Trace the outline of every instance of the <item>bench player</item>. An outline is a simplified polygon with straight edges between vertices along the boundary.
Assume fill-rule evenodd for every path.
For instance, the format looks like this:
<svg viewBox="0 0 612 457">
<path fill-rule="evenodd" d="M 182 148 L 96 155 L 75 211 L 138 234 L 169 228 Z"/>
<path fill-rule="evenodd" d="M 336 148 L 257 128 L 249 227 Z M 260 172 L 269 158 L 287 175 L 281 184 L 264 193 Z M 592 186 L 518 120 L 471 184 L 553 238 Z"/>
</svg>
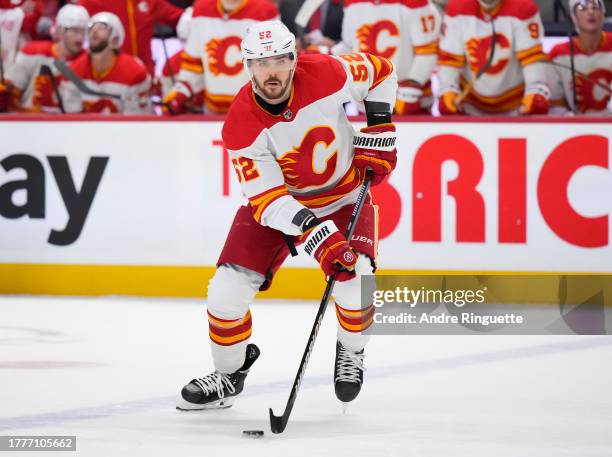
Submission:
<svg viewBox="0 0 612 457">
<path fill-rule="evenodd" d="M 605 3 L 601 0 L 568 0 L 572 19 L 576 28 L 578 36 L 573 39 L 573 50 L 569 42 L 561 43 L 552 48 L 549 54 L 551 61 L 557 64 L 554 68 L 556 72 L 557 82 L 553 87 L 553 104 L 561 107 L 560 112 L 567 112 L 568 108 L 578 113 L 593 115 L 610 115 L 608 106 L 611 100 L 612 66 L 612 33 L 603 30 L 603 24 L 605 16 Z M 574 106 L 574 83 L 571 70 L 572 58 L 572 51 L 576 71 L 575 80 L 575 99 L 577 106 Z"/>
<path fill-rule="evenodd" d="M 252 325 L 249 306 L 259 290 L 266 290 L 289 251 L 284 236 L 292 236 L 297 244 L 303 242 L 307 253 L 317 260 L 326 277 L 334 274 L 337 281 L 333 293 L 339 325 L 334 374 L 336 396 L 345 403 L 358 396 L 363 380 L 364 349 L 369 337 L 362 333 L 372 322 L 374 307 L 361 305 L 360 276 L 375 271 L 377 240 L 377 208 L 370 199 L 365 203 L 351 243 L 343 237 L 367 167 L 373 170 L 373 185 L 377 184 L 395 168 L 395 126 L 390 122 L 397 90 L 397 77 L 390 60 L 365 53 L 336 57 L 318 54 L 297 55 L 294 35 L 279 21 L 265 21 L 250 27 L 241 45 L 242 56 L 251 81 L 240 90 L 226 118 L 222 134 L 249 204 L 238 209 L 208 289 L 208 321 L 215 372 L 193 380 L 183 388 L 177 409 L 205 409 L 229 407 L 241 391 L 249 369 L 259 355 L 258 347 L 249 343 Z M 358 132 L 353 131 L 342 106 L 352 99 L 365 101 L 369 126 Z"/>
<path fill-rule="evenodd" d="M 549 72 L 545 63 L 546 57 L 542 49 L 543 27 L 537 5 L 531 0 L 448 0 L 439 49 L 439 60 L 440 96 L 438 104 L 441 115 L 451 115 L 461 113 L 472 115 L 527 115 L 548 113 L 550 103 Z M 465 100 L 461 100 L 460 94 L 469 87 Z"/>
</svg>

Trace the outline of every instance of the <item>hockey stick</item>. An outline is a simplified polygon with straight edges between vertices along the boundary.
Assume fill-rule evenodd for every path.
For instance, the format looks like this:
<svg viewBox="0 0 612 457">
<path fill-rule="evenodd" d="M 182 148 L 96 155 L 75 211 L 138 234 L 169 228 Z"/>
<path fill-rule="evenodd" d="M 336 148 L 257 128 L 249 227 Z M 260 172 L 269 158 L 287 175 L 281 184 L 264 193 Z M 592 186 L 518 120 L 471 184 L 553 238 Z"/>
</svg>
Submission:
<svg viewBox="0 0 612 457">
<path fill-rule="evenodd" d="M 295 17 L 294 22 L 296 26 L 296 30 L 298 33 L 298 39 L 303 47 L 305 47 L 304 32 L 307 27 L 310 20 L 314 14 L 317 10 L 323 4 L 325 0 L 305 0 L 302 4 Z"/>
<path fill-rule="evenodd" d="M 572 36 L 573 36 L 572 27 L 573 21 L 565 6 L 560 0 L 554 5 L 558 8 L 560 8 L 565 18 L 568 22 L 568 29 L 567 34 L 569 43 L 570 59 L 570 69 L 572 77 L 572 91 L 573 103 L 572 112 L 576 115 L 578 108 L 576 85 L 576 75 L 577 73 L 575 67 L 575 50 L 573 41 Z"/>
<path fill-rule="evenodd" d="M 39 75 L 49 77 L 55 94 L 58 100 L 59 107 L 62 114 L 66 114 L 62 98 L 58 88 L 57 81 L 50 67 L 46 65 L 41 65 L 40 72 L 39 70 Z"/>
<path fill-rule="evenodd" d="M 5 86 L 4 69 L 4 62 L 2 52 L 2 40 L 1 35 L 2 37 L 2 31 L 0 26 L 0 83 Z"/>
<path fill-rule="evenodd" d="M 121 95 L 108 93 L 95 90 L 86 85 L 84 81 L 79 76 L 74 73 L 66 63 L 60 60 L 54 60 L 53 64 L 59 72 L 74 84 L 80 92 L 89 95 L 114 99 L 122 102 L 131 101 L 135 101 L 139 102 L 144 101 L 149 101 L 155 105 L 166 105 L 165 103 L 152 100 L 145 97 L 128 97 Z"/>
<path fill-rule="evenodd" d="M 305 350 L 284 411 L 282 416 L 275 416 L 271 407 L 269 411 L 271 431 L 276 434 L 282 433 L 285 429 L 299 390 L 317 336 L 335 283 L 335 275 L 331 275 L 328 280 L 326 288 L 317 313 Z M 346 231 L 345 238 L 350 241 L 354 231 L 371 184 L 372 176 L 372 171 L 368 168 L 364 181 L 353 209 L 352 215 Z"/>
<path fill-rule="evenodd" d="M 166 35 L 160 37 L 160 39 L 161 39 L 163 51 L 165 59 L 165 63 L 164 66 L 167 66 L 172 85 L 174 85 L 176 81 L 174 72 L 171 66 L 169 55 L 166 42 Z"/>
<path fill-rule="evenodd" d="M 459 107 L 467 97 L 473 88 L 478 79 L 491 67 L 494 58 L 497 38 L 496 37 L 496 32 L 494 24 L 494 18 L 490 17 L 491 26 L 492 32 L 492 36 L 491 49 L 489 57 L 487 61 L 478 71 L 475 76 L 473 75 L 472 79 L 468 83 L 461 93 L 459 94 L 455 100 L 455 106 Z"/>
</svg>

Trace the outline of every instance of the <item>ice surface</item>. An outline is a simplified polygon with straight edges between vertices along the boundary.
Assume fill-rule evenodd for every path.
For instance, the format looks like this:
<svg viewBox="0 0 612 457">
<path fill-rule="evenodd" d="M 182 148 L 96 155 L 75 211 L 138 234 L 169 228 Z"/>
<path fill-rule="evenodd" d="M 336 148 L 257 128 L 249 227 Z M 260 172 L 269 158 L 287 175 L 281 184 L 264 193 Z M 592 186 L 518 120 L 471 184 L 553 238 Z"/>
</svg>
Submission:
<svg viewBox="0 0 612 457">
<path fill-rule="evenodd" d="M 258 301 L 252 308 L 254 330 L 252 339 L 263 352 L 247 379 L 247 387 L 232 408 L 223 411 L 181 412 L 174 410 L 174 398 L 186 382 L 211 371 L 204 303 L 192 300 L 19 297 L 0 297 L 0 435 L 77 435 L 77 453 L 48 452 L 42 455 L 116 456 L 367 456 L 566 457 L 612 456 L 612 337 L 568 336 L 377 336 L 367 348 L 365 384 L 360 396 L 345 413 L 333 394 L 332 373 L 335 342 L 335 318 L 332 308 L 328 311 L 288 426 L 281 436 L 269 432 L 268 406 L 281 415 L 316 311 L 316 302 Z M 243 439 L 240 432 L 251 429 L 267 431 L 263 440 Z M 18 456 L 41 455 L 21 451 Z"/>
</svg>

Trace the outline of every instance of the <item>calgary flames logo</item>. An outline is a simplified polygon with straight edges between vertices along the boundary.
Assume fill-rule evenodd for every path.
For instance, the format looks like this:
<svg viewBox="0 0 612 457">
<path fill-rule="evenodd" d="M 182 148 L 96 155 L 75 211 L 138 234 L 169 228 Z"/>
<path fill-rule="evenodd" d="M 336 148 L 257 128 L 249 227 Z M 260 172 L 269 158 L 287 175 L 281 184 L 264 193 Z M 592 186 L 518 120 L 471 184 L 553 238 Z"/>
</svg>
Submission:
<svg viewBox="0 0 612 457">
<path fill-rule="evenodd" d="M 231 76 L 237 75 L 242 71 L 243 67 L 242 61 L 238 58 L 236 62 L 232 65 L 229 65 L 226 59 L 228 51 L 231 47 L 237 48 L 237 55 L 240 56 L 240 49 L 241 39 L 237 36 L 230 36 L 222 39 L 211 39 L 206 45 L 206 53 L 208 57 L 208 67 L 211 74 L 215 75 L 223 74 Z"/>
<path fill-rule="evenodd" d="M 596 110 L 604 110 L 610 99 L 610 94 L 605 89 L 598 86 L 594 81 L 596 81 L 606 87 L 610 87 L 612 80 L 612 72 L 606 69 L 599 69 L 590 73 L 588 79 L 580 75 L 576 75 L 576 96 L 578 104 L 578 110 L 584 113 L 587 109 Z"/>
<path fill-rule="evenodd" d="M 35 78 L 33 86 L 34 90 L 32 101 L 34 107 L 51 106 L 57 106 L 57 101 L 56 103 L 51 80 L 48 76 L 37 75 Z"/>
<path fill-rule="evenodd" d="M 469 63 L 472 73 L 476 74 L 479 70 L 485 66 L 492 52 L 495 52 L 493 63 L 485 73 L 492 75 L 498 74 L 503 71 L 509 62 L 509 58 L 498 58 L 497 53 L 502 49 L 506 49 L 510 48 L 510 43 L 506 36 L 502 34 L 496 34 L 495 46 L 495 50 L 492 49 L 493 39 L 492 35 L 481 38 L 473 37 L 466 44 Z"/>
<path fill-rule="evenodd" d="M 356 32 L 356 37 L 359 43 L 359 50 L 362 52 L 367 52 L 390 59 L 395 53 L 397 49 L 397 46 L 388 46 L 383 49 L 379 49 L 377 46 L 379 36 L 382 32 L 386 32 L 391 37 L 396 37 L 400 34 L 398 28 L 394 22 L 388 20 L 384 20 L 371 24 L 366 24 L 360 27 Z"/>
<path fill-rule="evenodd" d="M 300 145 L 282 155 L 278 160 L 287 184 L 296 189 L 312 186 L 324 185 L 332 176 L 336 168 L 338 157 L 338 150 L 334 149 L 330 154 L 331 147 L 336 137 L 334 131 L 328 126 L 318 126 L 309 130 L 303 138 Z"/>
</svg>

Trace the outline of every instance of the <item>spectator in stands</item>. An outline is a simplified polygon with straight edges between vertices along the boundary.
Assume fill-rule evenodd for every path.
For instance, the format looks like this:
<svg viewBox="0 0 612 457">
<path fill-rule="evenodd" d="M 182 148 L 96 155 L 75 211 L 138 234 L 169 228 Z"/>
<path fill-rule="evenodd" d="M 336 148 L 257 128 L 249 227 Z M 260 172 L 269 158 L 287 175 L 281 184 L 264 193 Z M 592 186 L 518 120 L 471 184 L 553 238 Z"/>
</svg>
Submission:
<svg viewBox="0 0 612 457">
<path fill-rule="evenodd" d="M 605 5 L 602 0 L 569 0 L 570 13 L 576 29 L 578 36 L 572 38 L 572 43 L 567 42 L 556 45 L 550 52 L 549 56 L 554 66 L 556 81 L 552 86 L 553 90 L 553 102 L 555 106 L 554 112 L 566 112 L 570 110 L 576 113 L 583 113 L 595 115 L 610 114 L 608 107 L 611 98 L 612 80 L 612 33 L 603 31 L 603 23 L 605 15 Z M 574 73 L 572 73 L 572 59 L 574 67 Z"/>
<path fill-rule="evenodd" d="M 180 72 L 172 91 L 164 100 L 166 112 L 170 114 L 181 114 L 187 110 L 189 101 L 199 92 L 204 90 L 204 112 L 212 114 L 226 113 L 236 94 L 249 79 L 242 62 L 240 44 L 249 26 L 260 21 L 278 19 L 278 10 L 270 0 L 197 0 L 194 5 L 193 18 L 191 23 Z"/>
<path fill-rule="evenodd" d="M 126 34 L 119 18 L 111 12 L 101 12 L 91 18 L 88 32 L 89 50 L 71 63 L 70 67 L 74 74 L 78 78 L 91 90 L 110 95 L 106 96 L 82 93 L 70 78 L 61 83 L 61 92 L 66 111 L 71 112 L 100 113 L 143 114 L 152 112 L 149 94 L 151 83 L 151 78 L 144 64 L 136 57 L 120 52 Z"/>
<path fill-rule="evenodd" d="M 72 5 L 65 5 L 57 15 L 55 28 L 56 42 L 48 41 L 34 41 L 25 45 L 19 53 L 15 63 L 6 71 L 7 90 L 11 92 L 10 102 L 11 110 L 35 112 L 59 112 L 59 103 L 55 92 L 56 84 L 55 77 L 57 73 L 53 65 L 54 60 L 72 61 L 83 53 L 83 42 L 89 19 L 88 13 L 82 6 Z"/>
<path fill-rule="evenodd" d="M 157 22 L 175 27 L 183 11 L 166 0 L 78 0 L 78 3 L 86 7 L 90 15 L 105 11 L 113 13 L 120 18 L 124 28 L 127 32 L 127 36 L 121 50 L 126 53 L 139 57 L 153 76 L 154 72 L 154 64 L 151 51 L 151 41 L 153 36 L 154 26 Z"/>
<path fill-rule="evenodd" d="M 542 49 L 543 28 L 538 9 L 533 0 L 448 0 L 438 59 L 440 84 L 439 111 L 444 115 L 463 113 L 475 115 L 490 114 L 510 115 L 523 114 L 546 114 L 549 109 L 550 90 L 547 83 L 546 57 Z"/>
<path fill-rule="evenodd" d="M 433 103 L 430 79 L 437 60 L 437 48 L 440 35 L 441 19 L 437 10 L 429 0 L 408 2 L 400 0 L 391 0 L 381 3 L 376 0 L 346 0 L 342 25 L 342 40 L 332 48 L 332 53 L 338 55 L 356 52 L 368 52 L 391 60 L 395 67 L 399 81 L 395 113 L 400 115 L 417 114 L 428 114 Z"/>
</svg>

